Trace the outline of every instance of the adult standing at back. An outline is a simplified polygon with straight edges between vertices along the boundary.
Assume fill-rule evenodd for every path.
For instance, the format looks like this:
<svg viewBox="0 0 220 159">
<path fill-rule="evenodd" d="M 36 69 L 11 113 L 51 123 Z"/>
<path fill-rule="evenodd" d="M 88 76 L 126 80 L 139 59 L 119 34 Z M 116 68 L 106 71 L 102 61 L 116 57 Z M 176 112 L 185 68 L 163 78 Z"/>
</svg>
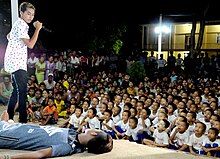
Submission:
<svg viewBox="0 0 220 159">
<path fill-rule="evenodd" d="M 15 106 L 18 101 L 19 121 L 25 124 L 27 121 L 26 100 L 27 96 L 27 48 L 28 48 L 32 49 L 37 41 L 39 33 L 42 27 L 42 23 L 38 21 L 34 22 L 33 24 L 35 28 L 35 32 L 31 38 L 28 34 L 29 28 L 28 24 L 31 23 L 34 17 L 35 13 L 35 8 L 32 4 L 27 2 L 24 2 L 20 4 L 19 8 L 20 16 L 16 22 L 13 25 L 10 32 L 7 36 L 8 40 L 8 44 L 6 49 L 4 61 L 4 65 L 5 71 L 11 73 L 12 77 L 13 87 L 13 91 L 8 104 L 8 110 L 9 118 L 13 120 L 15 108 Z"/>
</svg>

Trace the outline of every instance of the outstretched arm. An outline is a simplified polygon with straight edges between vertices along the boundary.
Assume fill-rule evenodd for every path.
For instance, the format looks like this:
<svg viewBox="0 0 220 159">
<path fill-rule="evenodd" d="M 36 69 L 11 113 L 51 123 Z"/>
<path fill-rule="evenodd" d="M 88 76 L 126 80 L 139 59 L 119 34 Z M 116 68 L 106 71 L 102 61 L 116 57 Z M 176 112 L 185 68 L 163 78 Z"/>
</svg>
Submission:
<svg viewBox="0 0 220 159">
<path fill-rule="evenodd" d="M 29 152 L 21 154 L 13 155 L 11 156 L 5 155 L 1 157 L 0 155 L 0 159 L 39 159 L 47 157 L 51 157 L 52 153 L 52 148 L 47 148 L 45 149 L 39 150 L 37 151 Z"/>
</svg>

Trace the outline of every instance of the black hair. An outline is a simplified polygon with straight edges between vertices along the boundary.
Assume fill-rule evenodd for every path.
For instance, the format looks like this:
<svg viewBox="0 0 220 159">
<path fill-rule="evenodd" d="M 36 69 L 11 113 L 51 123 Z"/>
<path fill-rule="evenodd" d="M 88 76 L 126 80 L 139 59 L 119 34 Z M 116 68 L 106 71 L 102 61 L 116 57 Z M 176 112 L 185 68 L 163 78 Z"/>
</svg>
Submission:
<svg viewBox="0 0 220 159">
<path fill-rule="evenodd" d="M 107 109 L 103 112 L 105 112 L 109 113 L 110 117 L 112 116 L 112 110 Z"/>
<path fill-rule="evenodd" d="M 128 115 L 128 119 L 131 115 L 131 112 L 129 110 L 125 110 L 122 112 L 126 112 Z"/>
<path fill-rule="evenodd" d="M 97 110 L 95 108 L 91 107 L 92 108 L 88 108 L 93 111 L 93 115 L 96 116 L 97 114 Z"/>
<path fill-rule="evenodd" d="M 196 112 L 188 111 L 190 112 L 187 112 L 191 114 L 193 119 L 196 119 L 197 117 L 197 116 Z"/>
<path fill-rule="evenodd" d="M 220 131 L 216 128 L 213 127 L 209 128 L 209 130 L 213 130 L 215 132 L 215 136 L 218 136 L 219 132 Z"/>
<path fill-rule="evenodd" d="M 136 125 L 137 123 L 138 125 L 138 119 L 135 117 L 130 117 L 129 119 L 134 121 Z"/>
<path fill-rule="evenodd" d="M 151 110 L 149 108 L 145 107 L 146 108 L 142 108 L 147 112 L 147 116 L 149 116 L 151 114 Z"/>
<path fill-rule="evenodd" d="M 19 9 L 20 12 L 25 12 L 27 9 L 28 8 L 34 9 L 35 11 L 35 7 L 30 3 L 28 2 L 24 2 L 20 4 Z"/>
<path fill-rule="evenodd" d="M 76 106 L 75 109 L 79 109 L 81 112 L 82 113 L 83 112 L 83 108 L 79 106 Z"/>
<path fill-rule="evenodd" d="M 203 134 L 206 130 L 206 125 L 202 122 L 199 121 L 195 124 L 200 123 L 203 127 Z"/>
<path fill-rule="evenodd" d="M 165 124 L 165 128 L 168 128 L 170 126 L 170 122 L 166 119 L 162 119 Z"/>
<path fill-rule="evenodd" d="M 87 145 L 88 151 L 89 153 L 100 154 L 110 152 L 113 148 L 113 142 L 112 137 L 108 134 L 101 132 L 96 135 L 98 136 L 96 136 L 92 139 L 88 141 Z"/>
<path fill-rule="evenodd" d="M 132 106 L 133 105 L 129 102 L 127 102 L 123 105 L 126 106 L 130 109 Z"/>
</svg>

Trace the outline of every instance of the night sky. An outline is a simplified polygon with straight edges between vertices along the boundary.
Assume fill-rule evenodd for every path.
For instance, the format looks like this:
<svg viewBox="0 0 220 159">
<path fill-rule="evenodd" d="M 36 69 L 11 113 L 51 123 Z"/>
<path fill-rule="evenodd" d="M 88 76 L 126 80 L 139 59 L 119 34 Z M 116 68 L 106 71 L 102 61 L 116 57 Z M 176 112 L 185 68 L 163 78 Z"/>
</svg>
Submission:
<svg viewBox="0 0 220 159">
<path fill-rule="evenodd" d="M 91 1 L 79 0 L 81 1 L 69 0 L 27 0 L 36 6 L 36 14 L 34 20 L 38 20 L 43 22 L 44 26 L 51 29 L 54 32 L 50 33 L 42 30 L 39 38 L 40 38 L 44 46 L 51 48 L 67 48 L 80 46 L 81 42 L 76 37 L 85 32 L 88 32 L 88 28 L 91 24 L 92 21 L 99 31 L 104 26 L 110 24 L 115 24 L 124 23 L 129 26 L 128 34 L 128 38 L 134 43 L 139 37 L 138 32 L 138 25 L 151 22 L 158 22 L 160 13 L 164 15 L 182 15 L 177 17 L 172 17 L 173 20 L 179 21 L 186 21 L 191 20 L 191 15 L 195 14 L 199 14 L 204 7 L 209 3 L 209 9 L 207 15 L 208 18 L 213 19 L 220 19 L 220 15 L 218 12 L 218 6 L 215 1 L 179 0 L 155 0 L 151 1 L 147 0 L 131 0 L 127 1 L 117 0 L 119 1 L 113 0 L 98 1 L 96 0 Z M 19 0 L 19 4 L 24 1 L 26 0 Z"/>
</svg>

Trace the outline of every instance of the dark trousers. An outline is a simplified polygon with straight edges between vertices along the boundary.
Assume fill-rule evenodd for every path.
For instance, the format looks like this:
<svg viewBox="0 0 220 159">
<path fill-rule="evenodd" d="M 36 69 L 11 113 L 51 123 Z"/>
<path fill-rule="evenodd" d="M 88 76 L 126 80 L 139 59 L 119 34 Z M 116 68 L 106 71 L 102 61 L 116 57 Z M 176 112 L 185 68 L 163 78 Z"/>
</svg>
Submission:
<svg viewBox="0 0 220 159">
<path fill-rule="evenodd" d="M 9 115 L 9 119 L 13 119 L 14 118 L 15 106 L 18 101 L 19 122 L 23 123 L 27 123 L 27 111 L 26 107 L 27 91 L 27 71 L 19 69 L 19 70 L 16 71 L 12 73 L 12 79 L 13 91 L 10 98 L 8 105 L 8 110 L 7 110 Z"/>
</svg>

